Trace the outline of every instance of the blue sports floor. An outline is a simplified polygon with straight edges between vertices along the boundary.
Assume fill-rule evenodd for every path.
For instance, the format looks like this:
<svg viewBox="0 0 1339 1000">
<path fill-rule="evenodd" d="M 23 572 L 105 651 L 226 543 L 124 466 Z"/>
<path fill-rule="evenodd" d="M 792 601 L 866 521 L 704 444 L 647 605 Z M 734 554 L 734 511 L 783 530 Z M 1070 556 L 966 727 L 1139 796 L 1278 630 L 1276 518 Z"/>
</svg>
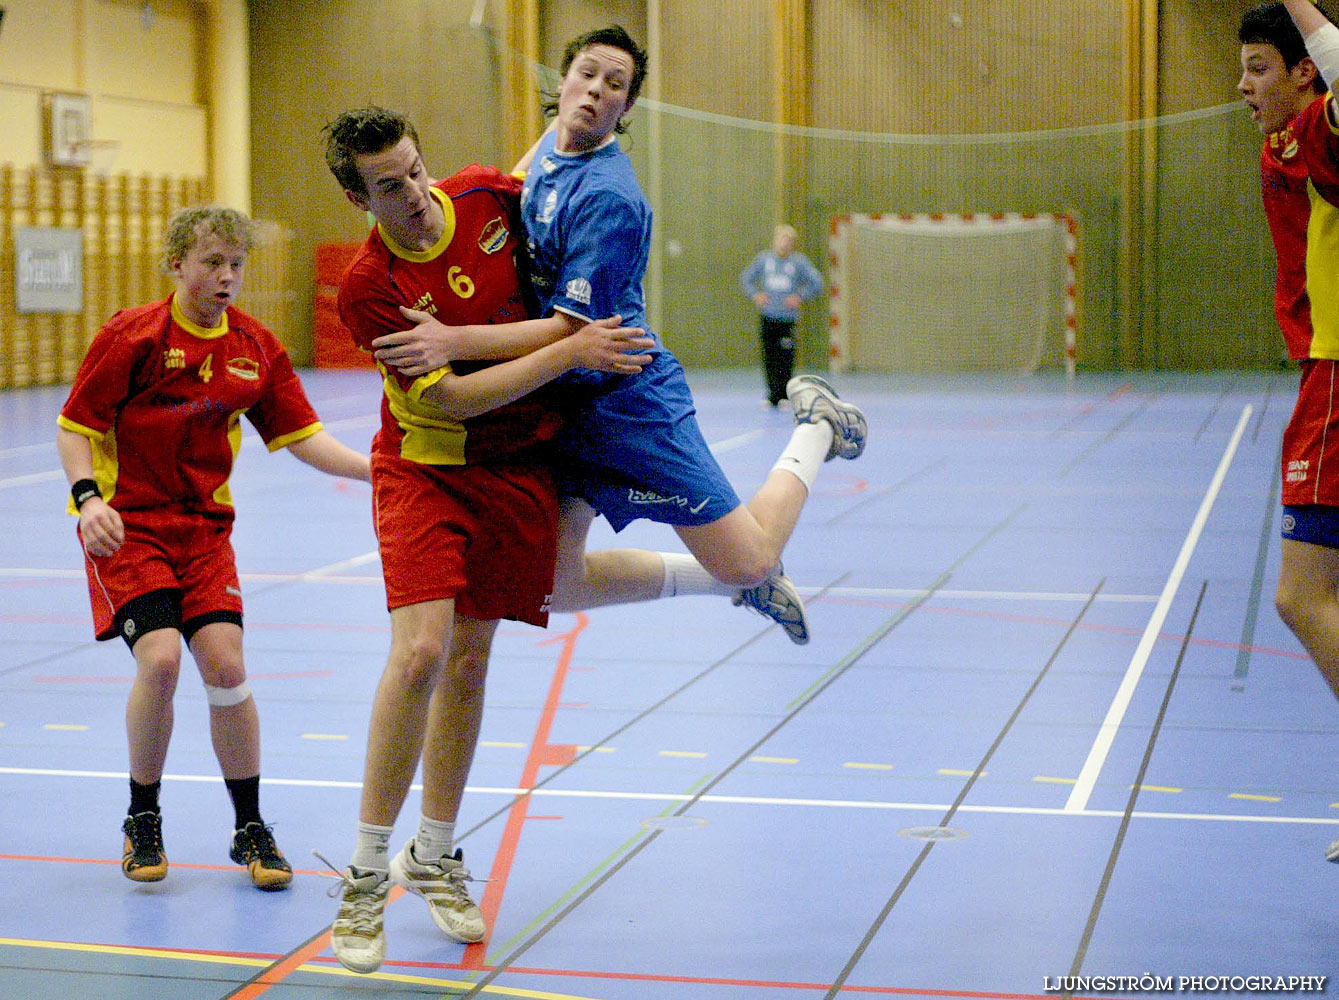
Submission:
<svg viewBox="0 0 1339 1000">
<path fill-rule="evenodd" d="M 134 666 L 122 642 L 93 643 L 86 588 L 53 439 L 63 388 L 0 393 L 0 998 L 119 998 L 516 997 L 552 1000 L 766 1000 L 841 997 L 1022 998 L 1135 992 L 1063 987 L 1065 978 L 1339 975 L 1339 871 L 1322 853 L 1339 834 L 1339 706 L 1271 606 L 1278 561 L 1278 452 L 1297 382 L 1293 374 L 1219 374 L 835 379 L 867 412 L 872 435 L 864 458 L 825 465 L 787 554 L 786 567 L 808 598 L 815 639 L 803 648 L 726 599 L 696 597 L 555 617 L 548 631 L 504 624 L 495 647 L 483 734 L 458 830 L 492 936 L 468 949 L 440 937 L 417 898 L 396 898 L 387 909 L 388 961 L 376 976 L 347 974 L 331 957 L 326 934 L 335 909 L 313 848 L 343 865 L 352 847 L 369 705 L 389 641 L 366 485 L 331 481 L 284 454 L 268 455 L 249 428 L 234 479 L 249 672 L 263 721 L 265 814 L 298 873 L 291 891 L 264 895 L 226 858 L 232 814 L 208 741 L 202 686 L 186 660 L 162 799 L 170 877 L 145 887 L 118 871 L 127 788 L 124 704 Z M 756 488 L 789 435 L 788 415 L 761 411 L 758 373 L 694 374 L 702 427 L 742 494 Z M 374 373 L 306 372 L 303 379 L 329 430 L 365 448 L 375 427 L 379 386 Z M 617 543 L 679 549 L 668 530 L 640 523 Z M 417 822 L 416 791 L 397 827 L 397 844 Z M 598 522 L 594 545 L 614 539 Z"/>
</svg>

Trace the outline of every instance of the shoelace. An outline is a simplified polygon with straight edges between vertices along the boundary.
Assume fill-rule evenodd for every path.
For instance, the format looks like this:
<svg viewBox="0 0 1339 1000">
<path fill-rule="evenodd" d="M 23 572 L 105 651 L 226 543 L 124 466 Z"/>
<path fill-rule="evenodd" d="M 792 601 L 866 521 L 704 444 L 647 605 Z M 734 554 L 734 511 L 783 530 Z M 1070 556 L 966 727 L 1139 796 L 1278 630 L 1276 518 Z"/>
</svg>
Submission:
<svg viewBox="0 0 1339 1000">
<path fill-rule="evenodd" d="M 249 860 L 258 860 L 268 868 L 285 860 L 278 848 L 270 826 L 251 823 L 241 831 L 244 851 Z"/>
<path fill-rule="evenodd" d="M 454 898 L 472 902 L 464 885 L 465 882 L 487 882 L 491 880 L 475 878 L 463 864 L 450 857 L 442 859 L 442 862 L 449 861 L 454 862 L 450 867 L 440 862 L 431 862 L 425 863 L 414 859 L 414 863 L 421 868 L 434 869 L 442 874 L 439 879 L 435 874 L 428 880 L 414 879 L 426 891 L 436 890 L 445 891 Z"/>
<path fill-rule="evenodd" d="M 350 878 L 345 870 L 338 869 L 321 853 L 313 849 L 312 853 L 330 869 L 330 873 L 319 872 L 319 876 L 338 880 L 326 893 L 332 898 L 339 896 L 349 889 L 355 890 L 351 898 L 345 896 L 339 915 L 333 924 L 347 926 L 351 932 L 360 936 L 374 936 L 379 932 L 383 911 L 383 904 L 387 880 L 383 880 L 378 887 L 381 891 L 360 889 L 355 881 Z"/>
<path fill-rule="evenodd" d="M 161 823 L 156 821 L 156 815 L 149 813 L 142 813 L 129 817 L 133 830 L 130 836 L 136 861 L 146 858 L 153 860 L 163 849 Z M 140 816 L 147 817 L 141 820 Z"/>
</svg>

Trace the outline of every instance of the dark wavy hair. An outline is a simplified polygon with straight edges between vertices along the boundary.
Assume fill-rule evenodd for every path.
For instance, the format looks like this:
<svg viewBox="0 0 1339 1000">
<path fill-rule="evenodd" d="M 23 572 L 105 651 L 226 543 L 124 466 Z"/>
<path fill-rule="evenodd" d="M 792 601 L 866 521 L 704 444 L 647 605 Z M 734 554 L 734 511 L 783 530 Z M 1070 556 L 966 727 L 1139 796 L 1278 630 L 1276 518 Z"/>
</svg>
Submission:
<svg viewBox="0 0 1339 1000">
<path fill-rule="evenodd" d="M 574 60 L 583 50 L 596 45 L 605 45 L 625 51 L 633 58 L 633 72 L 628 89 L 627 103 L 632 104 L 637 98 L 646 75 L 648 58 L 646 50 L 639 47 L 628 32 L 621 26 L 616 24 L 588 32 L 573 39 L 565 48 L 561 65 L 560 77 L 564 77 Z M 541 93 L 540 105 L 546 118 L 553 118 L 558 112 L 558 94 L 547 91 Z M 626 125 L 620 120 L 614 130 L 620 134 L 626 131 Z"/>
<path fill-rule="evenodd" d="M 407 135 L 421 152 L 421 144 L 415 128 L 404 114 L 375 106 L 369 106 L 343 112 L 323 127 L 322 134 L 325 138 L 325 157 L 328 167 L 344 189 L 365 196 L 369 193 L 355 160 L 356 155 L 375 154 L 394 145 Z"/>
<path fill-rule="evenodd" d="M 1308 55 L 1304 41 L 1283 3 L 1268 1 L 1247 11 L 1243 16 L 1239 28 L 1238 37 L 1241 44 L 1270 44 L 1279 51 L 1287 68 L 1291 69 Z M 1319 93 L 1324 93 L 1326 89 L 1325 81 L 1317 74 L 1312 87 Z M 1321 3 L 1315 4 L 1320 13 L 1334 24 L 1334 19 Z"/>
</svg>

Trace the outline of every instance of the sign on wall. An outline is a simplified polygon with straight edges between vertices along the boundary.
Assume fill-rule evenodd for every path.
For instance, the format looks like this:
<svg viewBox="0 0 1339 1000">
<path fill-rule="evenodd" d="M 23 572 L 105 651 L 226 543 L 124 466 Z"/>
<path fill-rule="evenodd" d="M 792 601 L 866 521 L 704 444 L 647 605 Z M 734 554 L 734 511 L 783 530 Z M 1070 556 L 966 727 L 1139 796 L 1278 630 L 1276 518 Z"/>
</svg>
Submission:
<svg viewBox="0 0 1339 1000">
<path fill-rule="evenodd" d="M 83 230 L 42 227 L 16 227 L 14 231 L 16 312 L 21 313 L 77 313 L 83 310 Z"/>
</svg>

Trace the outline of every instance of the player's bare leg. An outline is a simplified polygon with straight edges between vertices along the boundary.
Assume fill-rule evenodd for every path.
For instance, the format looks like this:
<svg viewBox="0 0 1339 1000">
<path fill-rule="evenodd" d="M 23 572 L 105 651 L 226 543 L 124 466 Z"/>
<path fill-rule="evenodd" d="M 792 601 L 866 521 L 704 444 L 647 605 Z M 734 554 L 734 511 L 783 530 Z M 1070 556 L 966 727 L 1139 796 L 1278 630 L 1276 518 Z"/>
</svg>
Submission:
<svg viewBox="0 0 1339 1000">
<path fill-rule="evenodd" d="M 1299 640 L 1310 655 L 1334 694 L 1339 698 L 1339 550 L 1286 538 L 1281 541 L 1282 563 L 1275 603 L 1281 618 Z M 1326 849 L 1326 859 L 1339 864 L 1339 839 Z"/>
<path fill-rule="evenodd" d="M 132 783 L 131 811 L 123 821 L 123 873 L 133 881 L 147 882 L 158 881 L 166 877 L 168 866 L 163 840 L 160 814 L 157 808 L 157 787 L 161 779 L 174 722 L 174 697 L 179 675 L 181 656 L 181 635 L 176 629 L 163 628 L 144 633 L 135 643 L 132 650 L 136 664 L 136 674 L 126 708 L 130 776 Z M 145 809 L 136 806 L 136 795 L 151 796 L 151 801 Z"/>
<path fill-rule="evenodd" d="M 1335 696 L 1339 698 L 1339 550 L 1286 538 L 1281 544 L 1282 562 L 1275 603 L 1281 618 L 1307 650 Z"/>
<path fill-rule="evenodd" d="M 389 836 L 408 792 L 421 755 L 431 701 L 444 668 L 453 633 L 454 600 L 437 600 L 392 609 L 390 654 L 375 696 L 369 730 L 357 840 L 350 865 L 340 872 L 340 905 L 331 929 L 332 950 L 342 965 L 360 974 L 375 971 L 385 959 L 384 908 L 390 885 Z"/>
<path fill-rule="evenodd" d="M 392 643 L 387 663 L 375 696 L 370 723 L 360 811 L 360 821 L 392 827 L 402 807 L 421 756 L 430 703 L 443 671 L 453 631 L 454 600 L 441 600 L 424 602 L 395 609 L 391 612 Z"/>
<path fill-rule="evenodd" d="M 200 628 L 191 639 L 191 650 L 204 683 L 209 710 L 212 742 L 237 816 L 229 848 L 229 857 L 246 868 L 254 886 L 267 891 L 284 889 L 292 883 L 292 869 L 275 841 L 272 828 L 263 821 L 259 805 L 260 767 L 260 727 L 257 707 L 246 680 L 242 649 L 242 628 L 233 622 L 214 622 Z"/>
<path fill-rule="evenodd" d="M 390 862 L 390 878 L 425 900 L 436 926 L 453 939 L 467 944 L 483 940 L 486 930 L 482 914 L 464 884 L 472 879 L 451 839 L 477 743 L 484 706 L 486 677 L 491 646 L 498 623 L 457 616 L 448 661 L 431 699 L 424 742 L 422 814 L 419 831 Z"/>
</svg>

